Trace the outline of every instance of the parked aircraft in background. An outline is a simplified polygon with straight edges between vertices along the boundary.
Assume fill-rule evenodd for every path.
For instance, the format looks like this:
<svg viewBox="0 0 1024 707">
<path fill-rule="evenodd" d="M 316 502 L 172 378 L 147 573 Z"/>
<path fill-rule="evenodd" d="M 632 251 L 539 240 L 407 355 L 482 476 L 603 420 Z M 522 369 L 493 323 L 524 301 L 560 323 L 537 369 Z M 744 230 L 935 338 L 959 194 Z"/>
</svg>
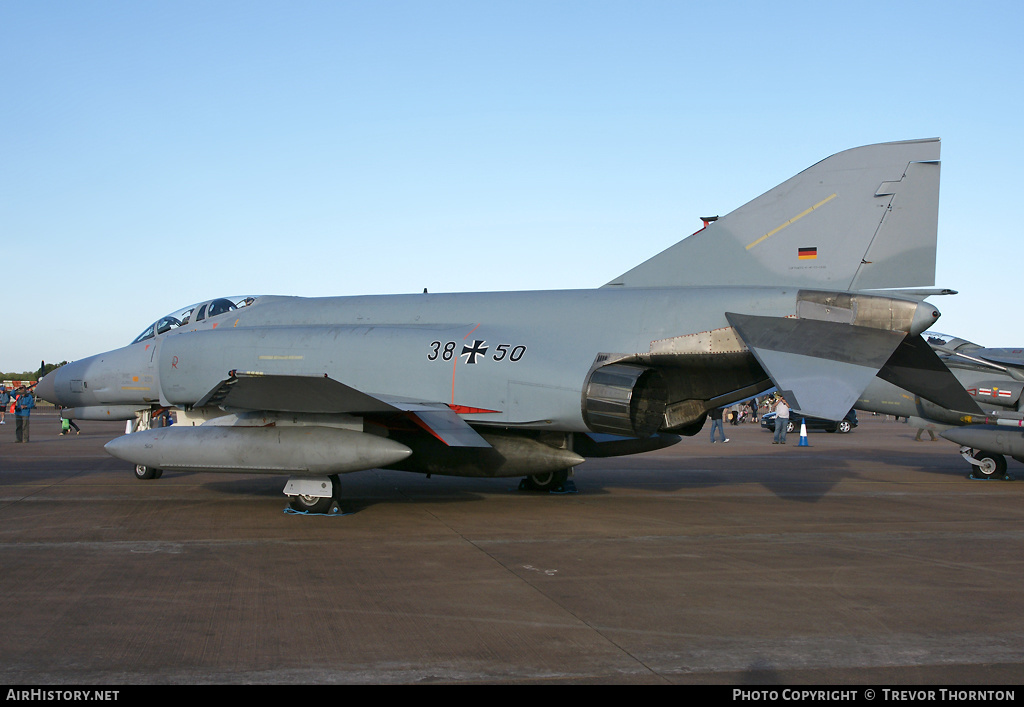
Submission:
<svg viewBox="0 0 1024 707">
<path fill-rule="evenodd" d="M 942 437 L 961 445 L 961 453 L 972 466 L 975 474 L 984 477 L 1005 477 L 1007 468 L 1006 455 L 1024 463 L 1024 400 L 1021 393 L 1024 388 L 1024 349 L 986 348 L 959 338 L 928 331 L 923 338 L 935 351 L 942 362 L 981 410 L 943 407 L 886 381 L 876 379 L 865 390 L 856 405 L 857 409 L 907 417 L 911 425 L 939 432 Z"/>
<path fill-rule="evenodd" d="M 793 413 L 787 426 L 787 433 L 795 433 L 798 427 L 804 427 L 808 430 L 818 429 L 833 433 L 837 432 L 845 434 L 850 432 L 857 427 L 859 423 L 855 412 L 852 408 L 840 421 L 832 420 L 802 415 L 797 412 Z M 760 425 L 762 429 L 768 432 L 774 432 L 776 412 L 767 412 L 762 416 Z"/>
<path fill-rule="evenodd" d="M 339 494 L 339 474 L 377 467 L 433 474 L 493 477 L 522 476 L 535 488 L 557 487 L 585 458 L 637 453 L 666 446 L 701 429 L 708 411 L 777 387 L 803 413 L 840 421 L 876 374 L 942 407 L 970 410 L 975 403 L 950 375 L 936 377 L 937 358 L 919 335 L 934 325 L 939 311 L 923 301 L 934 288 L 882 292 L 879 288 L 919 288 L 934 285 L 940 141 L 933 139 L 866 146 L 838 152 L 596 290 L 306 298 L 277 296 L 215 299 L 160 318 L 128 346 L 63 366 L 37 384 L 40 397 L 67 407 L 69 417 L 136 419 L 135 431 L 107 444 L 109 453 L 133 463 L 140 478 L 156 478 L 164 469 L 290 474 L 285 490 L 296 510 L 324 511 Z M 170 427 L 151 427 L 153 417 L 171 408 L 178 422 Z"/>
</svg>

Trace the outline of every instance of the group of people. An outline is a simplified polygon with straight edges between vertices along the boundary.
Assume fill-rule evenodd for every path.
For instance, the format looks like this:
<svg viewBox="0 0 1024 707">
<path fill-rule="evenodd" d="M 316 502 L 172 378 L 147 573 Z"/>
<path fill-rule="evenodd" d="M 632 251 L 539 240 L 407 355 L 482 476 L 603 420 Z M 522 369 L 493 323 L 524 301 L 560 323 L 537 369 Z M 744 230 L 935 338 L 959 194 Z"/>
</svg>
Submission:
<svg viewBox="0 0 1024 707">
<path fill-rule="evenodd" d="M 778 395 L 773 403 L 769 403 L 768 408 L 776 413 L 774 428 L 773 444 L 785 444 L 790 415 L 790 409 L 783 396 Z M 712 423 L 710 437 L 712 443 L 717 443 L 716 437 L 720 435 L 722 443 L 727 443 L 731 440 L 725 436 L 723 418 L 725 408 L 718 407 L 712 410 L 709 414 Z M 759 406 L 756 399 L 752 399 L 749 403 L 744 404 L 741 409 L 752 415 L 756 423 Z M 741 411 L 735 411 L 732 418 L 732 423 L 737 424 L 742 420 Z"/>
<path fill-rule="evenodd" d="M 716 430 L 720 432 L 723 442 L 729 442 L 724 433 L 724 420 L 726 411 L 728 411 L 728 420 L 730 424 L 735 425 L 750 421 L 757 423 L 760 405 L 757 398 L 753 398 L 748 401 L 725 408 L 716 408 L 709 413 L 712 423 L 711 439 L 712 443 L 716 443 Z"/>
<path fill-rule="evenodd" d="M 5 388 L 0 388 L 0 424 L 6 424 L 5 418 L 9 407 L 13 407 L 12 411 L 15 417 L 16 429 L 16 443 L 29 442 L 30 438 L 30 411 L 35 408 L 35 399 L 32 390 L 26 386 L 22 385 L 15 391 L 9 391 Z"/>
<path fill-rule="evenodd" d="M 16 426 L 15 437 L 15 443 L 30 443 L 30 429 L 31 411 L 36 407 L 34 394 L 32 388 L 23 385 L 18 388 L 10 391 L 0 386 L 0 425 L 6 424 L 6 415 L 8 411 L 14 413 Z M 73 420 L 62 416 L 61 421 L 61 435 L 70 434 L 72 427 L 79 435 L 81 430 Z"/>
</svg>

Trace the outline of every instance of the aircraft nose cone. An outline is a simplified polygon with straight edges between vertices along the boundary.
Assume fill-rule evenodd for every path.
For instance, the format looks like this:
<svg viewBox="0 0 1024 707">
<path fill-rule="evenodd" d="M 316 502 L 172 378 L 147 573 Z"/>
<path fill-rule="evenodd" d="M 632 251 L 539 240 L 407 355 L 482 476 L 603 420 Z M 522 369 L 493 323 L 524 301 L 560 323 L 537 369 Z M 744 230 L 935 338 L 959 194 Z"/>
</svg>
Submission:
<svg viewBox="0 0 1024 707">
<path fill-rule="evenodd" d="M 55 386 L 56 371 L 53 371 L 38 381 L 35 387 L 35 392 L 38 397 L 48 402 L 56 404 L 60 404 L 56 397 Z"/>
</svg>

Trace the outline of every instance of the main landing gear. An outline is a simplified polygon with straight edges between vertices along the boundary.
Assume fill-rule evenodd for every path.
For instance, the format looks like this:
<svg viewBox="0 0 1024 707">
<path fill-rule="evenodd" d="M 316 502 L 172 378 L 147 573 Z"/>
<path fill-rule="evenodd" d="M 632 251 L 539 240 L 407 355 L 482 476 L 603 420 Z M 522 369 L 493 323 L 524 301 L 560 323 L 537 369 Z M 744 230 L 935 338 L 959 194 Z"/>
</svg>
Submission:
<svg viewBox="0 0 1024 707">
<path fill-rule="evenodd" d="M 140 480 L 153 480 L 161 478 L 163 470 L 143 465 L 136 465 L 134 471 L 135 477 Z"/>
<path fill-rule="evenodd" d="M 965 446 L 960 448 L 960 453 L 972 467 L 971 477 L 978 479 L 996 479 L 1005 480 L 1009 479 L 1007 472 L 1007 462 L 1005 456 L 1001 454 L 982 451 Z"/>
<path fill-rule="evenodd" d="M 519 485 L 519 490 L 558 493 L 576 493 L 575 483 L 570 479 L 572 468 L 555 471 L 531 475 L 522 479 Z"/>
<path fill-rule="evenodd" d="M 291 477 L 285 486 L 284 493 L 288 496 L 290 509 L 296 513 L 333 515 L 341 513 L 339 504 L 341 489 L 339 475 L 332 475 L 328 477 Z"/>
</svg>

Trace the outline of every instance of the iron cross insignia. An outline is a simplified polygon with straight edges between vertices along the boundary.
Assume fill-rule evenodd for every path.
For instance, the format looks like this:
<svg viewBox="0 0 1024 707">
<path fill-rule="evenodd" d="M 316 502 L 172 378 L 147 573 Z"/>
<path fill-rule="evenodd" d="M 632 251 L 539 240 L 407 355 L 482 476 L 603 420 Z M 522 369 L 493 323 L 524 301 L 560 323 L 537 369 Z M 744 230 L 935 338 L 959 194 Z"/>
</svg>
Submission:
<svg viewBox="0 0 1024 707">
<path fill-rule="evenodd" d="M 489 348 L 484 345 L 487 341 L 475 340 L 472 346 L 464 345 L 460 356 L 465 357 L 468 364 L 476 364 L 478 356 L 484 356 Z"/>
</svg>

